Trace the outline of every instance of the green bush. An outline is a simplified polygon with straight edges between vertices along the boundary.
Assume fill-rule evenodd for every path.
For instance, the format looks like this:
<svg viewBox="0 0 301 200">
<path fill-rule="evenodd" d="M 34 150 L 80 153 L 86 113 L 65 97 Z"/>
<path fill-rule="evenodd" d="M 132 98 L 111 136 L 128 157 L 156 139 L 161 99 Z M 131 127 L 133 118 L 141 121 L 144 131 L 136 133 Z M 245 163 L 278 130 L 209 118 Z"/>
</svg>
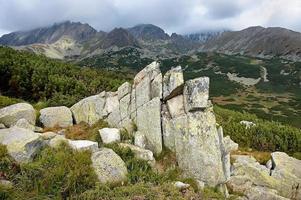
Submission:
<svg viewBox="0 0 301 200">
<path fill-rule="evenodd" d="M 0 109 L 7 106 L 11 106 L 10 105 L 22 102 L 24 102 L 23 100 L 9 97 L 3 96 L 0 95 Z"/>
<path fill-rule="evenodd" d="M 253 148 L 259 151 L 283 151 L 292 154 L 296 152 L 301 152 L 301 130 L 297 128 L 288 125 L 284 125 L 278 122 L 268 121 L 257 118 L 256 115 L 251 114 L 244 112 L 233 111 L 225 109 L 215 106 L 214 110 L 217 116 L 217 122 L 222 125 L 224 130 L 224 134 L 229 136 L 242 147 L 246 147 Z M 238 123 L 243 120 L 252 121 L 257 125 L 247 129 L 246 130 L 245 126 Z"/>
</svg>

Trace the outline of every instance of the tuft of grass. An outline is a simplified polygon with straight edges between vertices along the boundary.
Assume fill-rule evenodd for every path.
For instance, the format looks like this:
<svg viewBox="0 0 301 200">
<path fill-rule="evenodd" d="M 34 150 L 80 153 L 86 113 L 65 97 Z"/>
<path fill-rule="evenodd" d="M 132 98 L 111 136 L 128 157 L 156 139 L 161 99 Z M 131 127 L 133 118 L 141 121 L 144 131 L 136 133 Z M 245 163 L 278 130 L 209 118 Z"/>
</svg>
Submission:
<svg viewBox="0 0 301 200">
<path fill-rule="evenodd" d="M 15 192 L 11 195 L 16 199 L 30 199 L 30 197 L 40 197 L 40 199 L 65 199 L 79 194 L 87 190 L 94 188 L 97 180 L 97 177 L 91 165 L 92 163 L 90 158 L 91 154 L 89 151 L 77 152 L 73 150 L 66 144 L 62 143 L 56 150 L 49 147 L 43 149 L 31 163 L 20 164 L 20 173 L 16 174 L 14 180 L 15 185 L 14 190 Z"/>
<path fill-rule="evenodd" d="M 15 161 L 8 153 L 7 149 L 5 145 L 0 144 L 0 179 L 2 179 L 11 180 L 14 176 L 14 175 L 20 171 L 19 165 L 15 162 Z"/>
<path fill-rule="evenodd" d="M 20 99 L 4 96 L 0 95 L 0 109 L 4 107 L 12 105 L 18 103 L 24 102 L 25 101 Z"/>
<path fill-rule="evenodd" d="M 129 143 L 134 144 L 134 138 L 135 140 L 133 133 L 131 133 L 124 128 L 120 131 L 120 133 L 121 141 L 126 142 L 131 142 Z"/>
</svg>

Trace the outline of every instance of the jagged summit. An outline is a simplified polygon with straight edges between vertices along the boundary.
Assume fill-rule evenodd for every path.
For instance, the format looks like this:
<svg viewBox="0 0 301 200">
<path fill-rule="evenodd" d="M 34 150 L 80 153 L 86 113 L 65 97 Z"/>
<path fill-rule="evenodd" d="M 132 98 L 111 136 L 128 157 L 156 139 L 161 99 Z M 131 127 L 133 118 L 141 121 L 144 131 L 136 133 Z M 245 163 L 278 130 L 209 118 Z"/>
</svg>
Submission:
<svg viewBox="0 0 301 200">
<path fill-rule="evenodd" d="M 164 40 L 169 39 L 169 35 L 161 28 L 152 24 L 140 24 L 130 28 L 126 29 L 135 37 L 139 39 L 146 40 Z"/>
</svg>

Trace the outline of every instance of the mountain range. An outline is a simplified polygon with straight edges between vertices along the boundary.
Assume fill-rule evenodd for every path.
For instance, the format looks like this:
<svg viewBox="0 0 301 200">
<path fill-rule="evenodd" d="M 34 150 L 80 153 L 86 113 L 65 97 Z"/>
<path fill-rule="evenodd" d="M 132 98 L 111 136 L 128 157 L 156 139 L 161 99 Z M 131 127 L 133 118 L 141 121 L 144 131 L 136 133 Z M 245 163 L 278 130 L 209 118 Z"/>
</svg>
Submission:
<svg viewBox="0 0 301 200">
<path fill-rule="evenodd" d="M 185 54 L 191 54 L 197 52 L 217 52 L 227 54 L 237 54 L 255 57 L 267 58 L 278 57 L 290 60 L 301 61 L 301 33 L 282 28 L 274 27 L 270 28 L 256 27 L 250 27 L 240 31 L 224 31 L 204 32 L 182 35 L 175 33 L 169 35 L 160 27 L 150 24 L 141 24 L 128 28 L 116 28 L 109 32 L 98 31 L 89 25 L 78 22 L 65 21 L 67 22 L 57 23 L 52 26 L 25 31 L 14 32 L 4 35 L 0 39 L 0 45 L 12 46 L 17 49 L 21 49 L 30 51 L 50 57 L 60 59 L 68 58 L 71 59 L 81 59 L 97 55 L 101 55 L 111 51 L 118 51 L 123 48 L 128 47 L 135 48 L 143 57 L 152 58 L 164 58 L 175 57 Z"/>
</svg>

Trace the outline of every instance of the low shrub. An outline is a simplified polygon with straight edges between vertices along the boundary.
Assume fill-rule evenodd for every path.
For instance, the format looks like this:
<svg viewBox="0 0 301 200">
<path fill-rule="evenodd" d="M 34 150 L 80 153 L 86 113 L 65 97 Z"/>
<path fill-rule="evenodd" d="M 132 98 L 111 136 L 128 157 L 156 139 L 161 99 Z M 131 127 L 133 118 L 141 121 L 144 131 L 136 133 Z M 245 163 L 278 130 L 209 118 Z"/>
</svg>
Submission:
<svg viewBox="0 0 301 200">
<path fill-rule="evenodd" d="M 9 97 L 0 95 L 0 109 L 4 107 L 12 105 L 17 103 L 24 102 L 24 101 L 20 99 L 14 98 Z"/>
</svg>

